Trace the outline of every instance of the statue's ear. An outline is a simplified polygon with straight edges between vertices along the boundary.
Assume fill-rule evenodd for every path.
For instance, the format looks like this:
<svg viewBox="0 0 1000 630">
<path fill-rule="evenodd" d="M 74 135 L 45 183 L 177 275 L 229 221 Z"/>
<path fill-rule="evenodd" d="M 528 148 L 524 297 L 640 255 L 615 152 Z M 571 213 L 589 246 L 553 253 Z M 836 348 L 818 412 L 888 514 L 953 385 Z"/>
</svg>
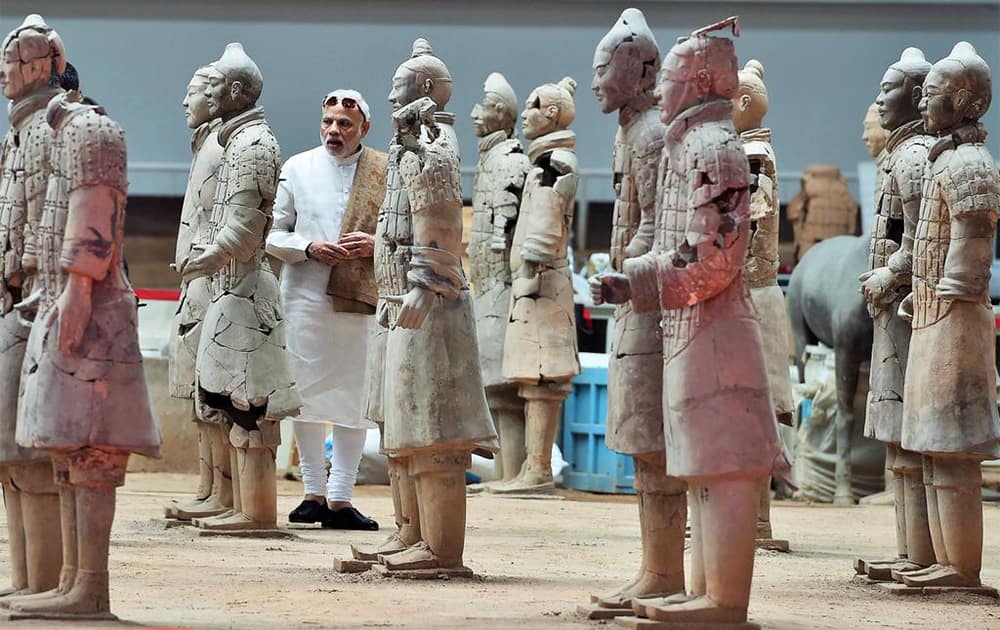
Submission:
<svg viewBox="0 0 1000 630">
<path fill-rule="evenodd" d="M 914 86 L 911 94 L 913 105 L 917 106 L 922 98 L 923 95 L 922 86 L 918 84 Z"/>
<path fill-rule="evenodd" d="M 696 74 L 696 81 L 699 92 L 703 95 L 711 93 L 713 82 L 711 74 L 707 69 L 699 69 Z"/>
<path fill-rule="evenodd" d="M 242 82 L 237 80 L 232 82 L 230 92 L 232 100 L 238 100 L 242 92 Z"/>
<path fill-rule="evenodd" d="M 428 78 L 423 81 L 423 91 L 424 95 L 429 95 L 433 92 L 434 84 L 432 79 Z"/>
<path fill-rule="evenodd" d="M 752 102 L 752 98 L 747 94 L 742 94 L 739 99 L 739 105 L 740 111 L 746 112 L 749 108 Z"/>
<path fill-rule="evenodd" d="M 554 104 L 551 104 L 545 108 L 545 114 L 546 118 L 550 119 L 554 119 L 558 116 L 559 110 L 558 106 Z"/>
</svg>

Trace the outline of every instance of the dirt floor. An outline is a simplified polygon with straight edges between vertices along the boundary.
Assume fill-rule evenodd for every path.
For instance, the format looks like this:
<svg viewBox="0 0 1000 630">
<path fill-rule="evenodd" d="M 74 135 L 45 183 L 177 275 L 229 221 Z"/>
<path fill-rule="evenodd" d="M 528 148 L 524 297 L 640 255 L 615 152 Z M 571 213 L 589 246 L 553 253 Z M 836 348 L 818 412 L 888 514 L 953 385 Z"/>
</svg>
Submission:
<svg viewBox="0 0 1000 630">
<path fill-rule="evenodd" d="M 334 573 L 333 558 L 347 556 L 349 542 L 378 542 L 391 531 L 392 507 L 387 487 L 360 487 L 355 504 L 383 524 L 380 532 L 352 533 L 318 530 L 295 530 L 295 540 L 255 540 L 199 537 L 188 527 L 166 529 L 160 517 L 162 503 L 194 487 L 193 476 L 132 473 L 120 494 L 111 550 L 112 609 L 127 622 L 110 627 L 154 626 L 247 630 L 398 627 L 413 628 L 590 628 L 604 625 L 579 619 L 574 610 L 593 592 L 608 589 L 632 574 L 638 562 L 638 529 L 633 498 L 566 493 L 563 500 L 523 500 L 470 496 L 466 562 L 478 574 L 475 579 L 423 582 Z M 882 557 L 894 547 L 891 506 L 835 507 L 776 502 L 773 511 L 774 533 L 791 541 L 793 553 L 758 552 L 749 618 L 771 630 L 914 628 L 981 630 L 1000 628 L 1000 606 L 991 600 L 968 596 L 898 597 L 852 582 L 854 556 Z M 983 582 L 1000 587 L 1000 505 L 986 504 Z M 287 514 L 298 502 L 299 484 L 282 481 L 279 486 L 279 511 Z M 105 627 L 94 623 L 74 626 L 48 622 L 0 622 L 2 628 Z M 7 553 L 0 554 L 0 576 L 8 573 Z"/>
</svg>

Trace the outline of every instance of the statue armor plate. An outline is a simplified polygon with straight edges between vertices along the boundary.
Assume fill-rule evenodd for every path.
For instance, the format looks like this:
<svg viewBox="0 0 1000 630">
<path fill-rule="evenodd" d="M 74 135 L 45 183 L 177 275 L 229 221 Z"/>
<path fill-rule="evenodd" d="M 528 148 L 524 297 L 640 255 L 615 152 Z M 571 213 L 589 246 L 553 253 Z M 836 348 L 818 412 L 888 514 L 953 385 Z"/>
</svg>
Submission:
<svg viewBox="0 0 1000 630">
<path fill-rule="evenodd" d="M 484 386 L 488 389 L 510 385 L 502 373 L 502 352 L 507 326 L 512 278 L 509 264 L 511 241 L 518 214 L 521 194 L 530 165 L 517 138 L 506 138 L 506 130 L 495 132 L 501 140 L 483 152 L 476 171 L 474 181 L 472 226 L 468 250 L 476 324 Z M 501 236 L 506 247 L 501 249 L 495 245 Z M 481 144 L 491 141 L 491 136 L 481 139 Z"/>
<path fill-rule="evenodd" d="M 78 188 L 98 184 L 112 186 L 124 194 L 127 188 L 125 138 L 121 128 L 96 107 L 78 105 L 56 122 L 51 159 L 52 169 L 39 228 L 38 287 L 42 293 L 39 311 L 30 333 L 22 374 L 17 443 L 54 450 L 75 450 L 89 447 L 159 456 L 160 439 L 150 409 L 138 341 L 135 297 L 124 275 L 122 255 L 125 207 L 103 206 L 92 216 L 69 215 L 70 194 Z M 93 259 L 110 259 L 105 277 L 93 282 L 91 297 L 92 314 L 79 351 L 73 356 L 63 355 L 56 345 L 59 323 L 48 324 L 50 312 L 68 281 L 67 267 L 86 267 Z M 104 232 L 95 225 L 107 229 L 110 241 L 103 240 Z"/>
<path fill-rule="evenodd" d="M 870 268 L 892 267 L 900 284 L 895 299 L 882 310 L 869 304 L 868 309 L 873 318 L 873 343 L 868 401 L 865 419 L 865 436 L 889 443 L 898 445 L 902 438 L 904 378 L 911 336 L 911 325 L 898 315 L 899 305 L 910 290 L 910 272 L 912 264 L 912 243 L 904 244 L 904 230 L 912 234 L 916 226 L 921 196 L 922 176 L 928 164 L 927 158 L 932 138 L 922 133 L 922 122 L 916 120 L 893 131 L 888 140 L 881 167 L 882 171 L 876 201 L 876 214 L 871 236 Z"/>
<path fill-rule="evenodd" d="M 533 165 L 526 179 L 519 218 L 513 241 L 510 260 L 513 278 L 511 307 L 504 349 L 503 376 L 521 383 L 567 382 L 580 371 L 577 348 L 572 284 L 566 255 L 574 209 L 575 193 L 578 180 L 576 156 L 572 151 L 575 135 L 564 129 L 536 139 L 528 150 Z M 544 161 L 556 174 L 554 183 L 544 183 Z M 527 277 L 522 276 L 522 265 L 527 262 L 536 263 L 535 273 Z"/>
<path fill-rule="evenodd" d="M 460 190 L 459 162 L 450 125 L 438 121 L 440 134 L 433 142 L 425 133 L 420 150 L 408 151 L 396 143 L 390 146 L 386 199 L 379 213 L 376 237 L 376 275 L 381 296 L 404 295 L 415 285 L 436 292 L 432 308 L 420 328 L 406 329 L 395 326 L 401 305 L 390 304 L 385 356 L 382 408 L 385 418 L 383 444 L 386 452 L 403 457 L 428 449 L 484 449 L 497 452 L 496 432 L 488 409 L 478 363 L 479 357 L 471 296 L 467 288 L 457 252 L 432 247 L 415 247 L 413 216 L 419 215 L 460 232 L 462 204 Z M 427 269 L 424 258 L 450 261 L 439 268 Z M 439 272 L 447 265 L 447 279 Z M 438 112 L 434 119 L 445 120 Z"/>
<path fill-rule="evenodd" d="M 627 261 L 624 267 L 632 285 L 632 302 L 637 310 L 662 309 L 663 318 L 665 434 L 667 447 L 667 474 L 685 477 L 769 474 L 779 460 L 781 449 L 766 375 L 759 328 L 742 271 L 749 233 L 749 170 L 743 149 L 729 119 L 732 106 L 727 99 L 696 106 L 679 115 L 667 128 L 669 153 L 661 164 L 661 182 L 656 242 L 650 254 Z M 728 202 L 735 204 L 728 210 L 734 230 L 725 235 L 725 248 L 714 243 L 698 245 L 697 253 L 708 255 L 684 266 L 674 266 L 674 256 L 680 255 L 688 238 L 693 211 L 703 206 Z M 695 187 L 691 178 L 705 184 Z"/>
<path fill-rule="evenodd" d="M 981 299 L 973 301 L 941 299 L 935 291 L 949 269 L 989 269 L 990 260 L 973 258 L 960 239 L 952 240 L 952 229 L 964 221 L 982 230 L 978 237 L 992 239 L 1000 207 L 1000 175 L 988 150 L 981 141 L 960 143 L 936 155 L 933 147 L 930 153 L 930 165 L 924 178 L 919 220 L 914 241 L 913 264 L 913 326 L 905 387 L 902 444 L 903 449 L 924 453 L 951 454 L 988 459 L 1000 457 L 1000 419 L 997 412 L 994 352 L 982 351 L 994 345 L 994 324 L 988 297 L 988 282 L 983 287 Z M 953 357 L 962 357 L 961 369 L 932 369 L 937 365 L 948 365 L 957 361 Z"/>
<path fill-rule="evenodd" d="M 740 136 L 752 173 L 757 174 L 757 187 L 750 197 L 751 232 L 744 272 L 750 291 L 751 298 L 760 324 L 765 362 L 773 406 L 778 418 L 789 418 L 794 411 L 789 364 L 792 355 L 789 344 L 790 326 L 784 294 L 777 282 L 780 204 L 778 195 L 776 162 L 769 129 L 759 128 L 746 131 Z"/>
<path fill-rule="evenodd" d="M 46 122 L 46 105 L 57 90 L 44 90 L 11 106 L 10 126 L 0 148 L 0 243 L 2 247 L 0 254 L 0 381 L 13 392 L 18 390 L 29 329 L 21 323 L 20 314 L 11 307 L 29 294 L 30 287 L 25 287 L 22 262 L 27 244 L 34 232 L 41 214 L 50 167 L 51 129 Z M 45 452 L 21 447 L 15 441 L 17 418 L 18 395 L 6 395 L 0 401 L 0 464 L 46 458 Z M 12 286 L 9 281 L 16 276 L 23 278 L 21 286 Z"/>
<path fill-rule="evenodd" d="M 201 420 L 234 422 L 236 412 L 253 411 L 257 416 L 257 427 L 266 431 L 266 446 L 277 441 L 277 431 L 261 425 L 260 420 L 277 421 L 297 414 L 301 401 L 291 381 L 285 349 L 284 322 L 277 281 L 264 255 L 264 240 L 269 227 L 279 171 L 279 146 L 258 107 L 227 121 L 219 130 L 219 142 L 224 148 L 211 217 L 212 242 L 220 245 L 234 258 L 210 279 L 212 298 L 205 315 L 197 356 L 198 414 Z M 260 208 L 247 208 L 231 202 L 236 195 L 245 190 L 259 191 L 262 199 Z M 228 399 L 228 404 L 221 404 L 216 396 Z"/>
<path fill-rule="evenodd" d="M 662 365 L 663 361 L 659 310 L 634 312 L 630 303 L 616 305 L 614 336 L 609 362 L 607 431 L 604 442 L 614 451 L 626 454 L 639 454 L 663 451 Z M 660 108 L 652 107 L 637 115 L 625 126 L 620 127 L 616 136 L 613 164 L 616 193 L 611 240 L 611 264 L 614 271 L 621 271 L 626 258 L 645 254 L 652 245 L 652 229 L 648 235 L 640 234 L 644 217 L 649 228 L 655 225 L 657 172 L 664 144 L 664 127 L 660 120 Z"/>
<path fill-rule="evenodd" d="M 180 269 L 203 248 L 211 244 L 211 218 L 218 176 L 224 150 L 218 142 L 218 127 L 222 121 L 216 120 L 204 124 L 195 131 L 192 143 L 194 153 L 183 203 L 176 247 L 175 268 Z M 202 277 L 181 284 L 181 293 L 170 332 L 169 347 L 169 386 L 171 396 L 179 398 L 194 398 L 196 378 L 195 374 L 198 348 L 205 314 L 212 297 L 209 279 Z"/>
</svg>

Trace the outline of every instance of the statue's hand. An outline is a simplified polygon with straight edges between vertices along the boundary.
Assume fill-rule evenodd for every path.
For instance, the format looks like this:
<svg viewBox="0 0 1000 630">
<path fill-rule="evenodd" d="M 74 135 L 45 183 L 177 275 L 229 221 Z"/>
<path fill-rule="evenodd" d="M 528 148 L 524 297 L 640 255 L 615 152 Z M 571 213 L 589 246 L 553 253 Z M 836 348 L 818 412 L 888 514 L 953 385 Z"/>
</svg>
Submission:
<svg viewBox="0 0 1000 630">
<path fill-rule="evenodd" d="M 591 278 L 589 282 L 590 284 L 591 296 L 595 306 L 603 303 L 620 304 L 627 302 L 631 297 L 631 289 L 628 277 L 623 274 L 613 272 Z"/>
<path fill-rule="evenodd" d="M 207 247 L 203 252 L 193 259 L 189 260 L 181 272 L 184 280 L 189 281 L 199 277 L 205 277 L 213 275 L 224 267 L 229 261 L 230 257 L 222 248 L 214 244 Z"/>
<path fill-rule="evenodd" d="M 50 328 L 58 320 L 59 324 L 58 337 L 58 348 L 61 354 L 72 356 L 76 355 L 81 346 L 91 318 L 92 308 L 91 300 L 92 280 L 88 277 L 70 273 L 67 284 L 49 315 L 48 324 Z"/>
<path fill-rule="evenodd" d="M 887 266 L 864 272 L 859 278 L 861 285 L 860 291 L 867 302 L 880 309 L 890 305 L 896 297 L 896 290 L 898 284 L 894 273 Z"/>
<path fill-rule="evenodd" d="M 898 316 L 904 320 L 912 323 L 913 319 L 913 294 L 909 293 L 901 302 L 897 312 Z"/>
<path fill-rule="evenodd" d="M 405 329 L 420 329 L 434 304 L 436 294 L 432 291 L 415 285 L 405 296 L 386 296 L 385 301 L 403 305 L 396 319 L 396 326 Z"/>
</svg>

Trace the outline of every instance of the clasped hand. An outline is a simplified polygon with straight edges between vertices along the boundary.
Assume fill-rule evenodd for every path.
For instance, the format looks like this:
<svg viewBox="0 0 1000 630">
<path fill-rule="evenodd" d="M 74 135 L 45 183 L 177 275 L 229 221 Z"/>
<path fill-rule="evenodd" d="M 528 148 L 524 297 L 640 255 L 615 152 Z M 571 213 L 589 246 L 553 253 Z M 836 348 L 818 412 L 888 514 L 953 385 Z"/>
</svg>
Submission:
<svg viewBox="0 0 1000 630">
<path fill-rule="evenodd" d="M 591 277 L 589 282 L 592 301 L 596 306 L 604 303 L 619 304 L 627 302 L 631 297 L 631 289 L 628 277 L 623 274 L 613 272 Z"/>
<path fill-rule="evenodd" d="M 886 267 L 880 267 L 863 273 L 858 277 L 861 284 L 860 291 L 867 302 L 879 309 L 885 308 L 895 300 L 897 284 L 895 276 L 892 270 Z"/>
<path fill-rule="evenodd" d="M 363 232 L 351 232 L 342 236 L 337 243 L 325 241 L 314 241 L 307 246 L 307 254 L 309 258 L 326 265 L 333 265 L 342 260 L 347 260 L 371 257 L 374 251 L 374 236 Z"/>
<path fill-rule="evenodd" d="M 210 276 L 218 272 L 229 262 L 230 258 L 228 254 L 219 246 L 213 244 L 204 249 L 204 251 L 193 259 L 187 261 L 182 268 L 181 273 L 184 281 L 190 281 L 196 278 Z"/>
</svg>

